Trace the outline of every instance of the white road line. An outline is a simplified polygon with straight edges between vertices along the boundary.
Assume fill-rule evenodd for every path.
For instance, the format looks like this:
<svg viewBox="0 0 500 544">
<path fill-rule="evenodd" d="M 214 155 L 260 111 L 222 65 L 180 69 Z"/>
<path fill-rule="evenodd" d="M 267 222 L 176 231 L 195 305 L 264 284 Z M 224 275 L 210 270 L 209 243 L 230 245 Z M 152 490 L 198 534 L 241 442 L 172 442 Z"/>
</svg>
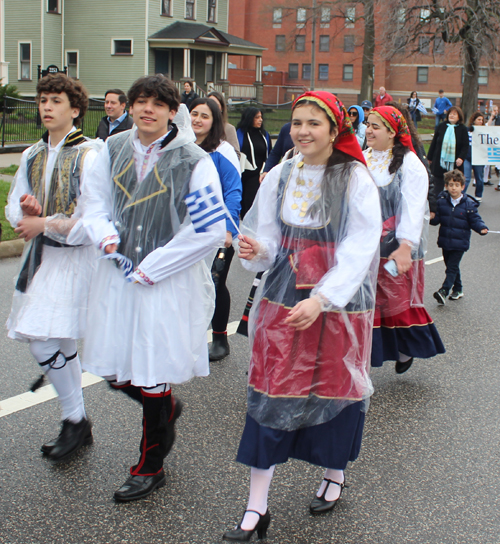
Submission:
<svg viewBox="0 0 500 544">
<path fill-rule="evenodd" d="M 437 258 L 436 258 L 425 262 L 425 265 L 431 265 L 440 262 L 444 260 L 442 256 Z"/>
<path fill-rule="evenodd" d="M 57 393 L 51 384 L 38 389 L 35 393 L 28 392 L 0 401 L 0 418 L 4 417 L 9 415 L 56 398 L 57 398 Z M 103 379 L 85 371 L 82 376 L 82 387 L 87 387 L 103 381 Z M 235 334 L 239 324 L 239 320 L 228 324 L 227 330 L 228 336 Z M 212 342 L 212 329 L 207 332 L 207 341 Z"/>
</svg>

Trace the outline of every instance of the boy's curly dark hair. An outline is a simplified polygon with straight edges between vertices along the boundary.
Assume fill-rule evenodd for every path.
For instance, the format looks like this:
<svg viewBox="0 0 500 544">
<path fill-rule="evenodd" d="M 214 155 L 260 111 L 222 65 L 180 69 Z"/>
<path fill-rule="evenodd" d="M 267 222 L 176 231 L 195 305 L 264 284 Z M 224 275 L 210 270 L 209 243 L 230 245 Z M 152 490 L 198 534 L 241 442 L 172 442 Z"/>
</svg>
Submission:
<svg viewBox="0 0 500 544">
<path fill-rule="evenodd" d="M 88 94 L 83 84 L 76 80 L 67 76 L 63 73 L 57 73 L 55 74 L 49 74 L 39 80 L 36 89 L 36 101 L 38 104 L 42 93 L 55 93 L 60 94 L 64 92 L 68 97 L 71 107 L 80 109 L 78 117 L 73 120 L 74 125 L 78 127 L 88 108 Z"/>
<path fill-rule="evenodd" d="M 178 111 L 181 101 L 180 94 L 177 88 L 173 82 L 162 74 L 155 74 L 157 75 L 144 76 L 136 80 L 132 85 L 128 92 L 128 96 L 129 106 L 133 106 L 134 102 L 141 96 L 148 98 L 155 97 L 168 105 L 170 110 Z"/>
<path fill-rule="evenodd" d="M 446 172 L 444 175 L 444 182 L 445 186 L 449 184 L 450 181 L 454 181 L 459 182 L 464 187 L 466 182 L 464 174 L 459 170 L 458 169 L 454 169 L 454 170 Z"/>
</svg>

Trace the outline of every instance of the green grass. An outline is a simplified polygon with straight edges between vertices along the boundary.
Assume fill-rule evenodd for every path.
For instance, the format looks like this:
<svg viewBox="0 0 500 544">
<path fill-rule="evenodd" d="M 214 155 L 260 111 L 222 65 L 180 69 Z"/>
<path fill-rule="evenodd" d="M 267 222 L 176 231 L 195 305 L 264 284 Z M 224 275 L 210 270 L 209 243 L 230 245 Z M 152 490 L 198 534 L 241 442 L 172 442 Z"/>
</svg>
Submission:
<svg viewBox="0 0 500 544">
<path fill-rule="evenodd" d="M 14 176 L 18 169 L 18 166 L 16 165 L 11 165 L 9 166 L 4 168 L 0 168 L 0 175 L 5 175 Z"/>
<path fill-rule="evenodd" d="M 5 208 L 10 188 L 10 183 L 0 180 L 0 223 L 2 228 L 1 241 L 13 240 L 18 238 L 18 235 L 14 231 L 10 224 L 5 217 Z"/>
</svg>

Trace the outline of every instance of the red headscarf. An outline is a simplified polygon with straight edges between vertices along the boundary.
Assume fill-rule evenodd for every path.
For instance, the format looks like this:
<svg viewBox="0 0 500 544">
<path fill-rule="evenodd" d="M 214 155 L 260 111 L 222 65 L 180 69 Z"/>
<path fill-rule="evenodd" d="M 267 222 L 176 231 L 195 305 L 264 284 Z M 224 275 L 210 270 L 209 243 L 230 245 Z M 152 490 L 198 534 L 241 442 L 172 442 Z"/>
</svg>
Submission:
<svg viewBox="0 0 500 544">
<path fill-rule="evenodd" d="M 388 130 L 395 134 L 397 139 L 406 147 L 415 153 L 409 129 L 403 115 L 395 108 L 391 106 L 379 106 L 381 107 L 376 107 L 369 111 L 369 114 L 375 114 L 381 119 Z"/>
<path fill-rule="evenodd" d="M 347 154 L 366 165 L 366 162 L 357 139 L 348 114 L 347 110 L 337 97 L 331 93 L 323 91 L 308 91 L 296 99 L 292 106 L 292 110 L 296 107 L 299 101 L 307 100 L 313 102 L 324 111 L 337 127 L 339 132 L 333 147 Z"/>
</svg>

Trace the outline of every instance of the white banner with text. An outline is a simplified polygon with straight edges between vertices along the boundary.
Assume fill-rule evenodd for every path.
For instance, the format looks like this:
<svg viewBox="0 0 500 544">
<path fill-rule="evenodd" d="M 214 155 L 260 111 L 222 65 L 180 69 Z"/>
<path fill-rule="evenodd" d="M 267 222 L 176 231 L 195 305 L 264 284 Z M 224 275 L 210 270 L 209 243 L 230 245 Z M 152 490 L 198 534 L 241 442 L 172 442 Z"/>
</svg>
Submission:
<svg viewBox="0 0 500 544">
<path fill-rule="evenodd" d="M 472 165 L 500 165 L 500 126 L 474 126 L 474 130 L 472 133 Z"/>
</svg>

